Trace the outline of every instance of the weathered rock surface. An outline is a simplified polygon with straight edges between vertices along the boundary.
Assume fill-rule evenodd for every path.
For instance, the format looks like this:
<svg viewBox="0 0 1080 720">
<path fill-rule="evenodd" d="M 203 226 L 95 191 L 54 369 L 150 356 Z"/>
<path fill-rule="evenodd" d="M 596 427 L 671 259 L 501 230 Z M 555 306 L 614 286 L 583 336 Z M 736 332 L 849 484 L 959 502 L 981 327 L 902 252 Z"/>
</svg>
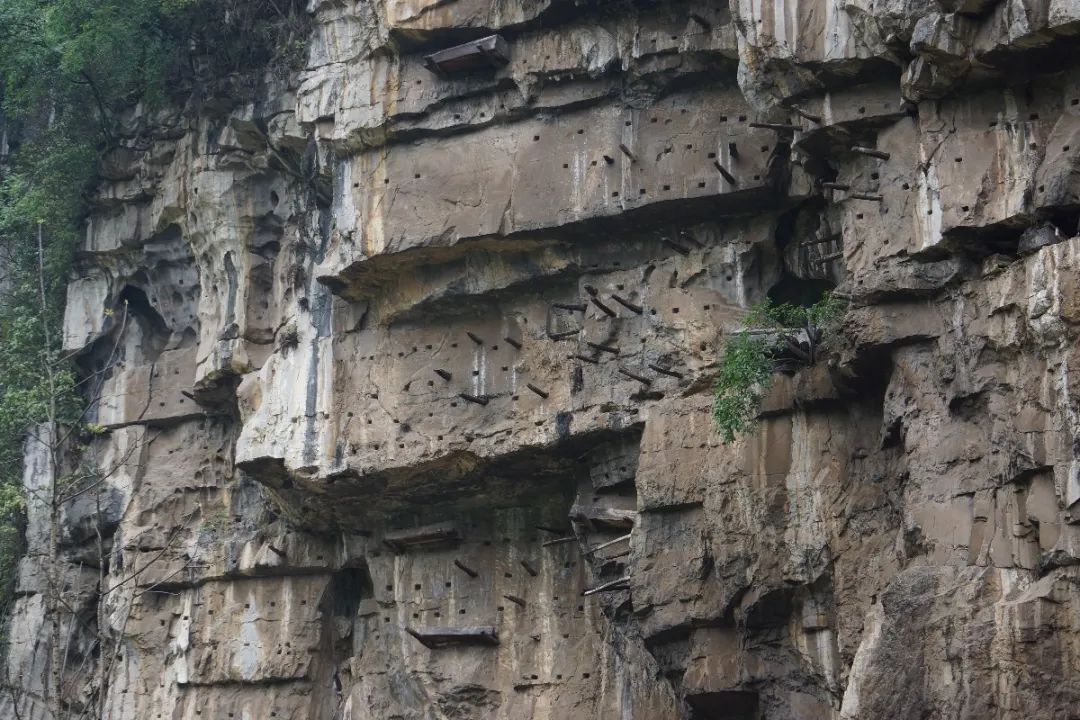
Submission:
<svg viewBox="0 0 1080 720">
<path fill-rule="evenodd" d="M 64 686 L 75 718 L 104 676 L 110 720 L 482 718 L 694 719 L 1075 718 L 1080 703 L 1080 3 L 1073 1 L 804 2 L 314 1 L 307 69 L 286 79 L 268 73 L 253 95 L 196 102 L 150 124 L 151 146 L 135 148 L 100 187 L 68 305 L 64 340 L 90 370 L 116 360 L 95 418 L 106 429 L 89 451 L 107 477 L 100 491 L 66 508 L 64 541 L 83 624 L 72 623 Z M 804 299 L 835 285 L 853 301 L 827 361 L 775 382 L 756 433 L 724 445 L 710 415 L 711 384 L 724 341 L 761 298 Z M 38 719 L 49 622 L 32 559 L 44 541 L 31 503 L 30 557 L 23 564 L 7 671 L 23 687 L 18 716 Z M 425 55 L 494 33 L 507 41 L 510 61 L 468 74 L 429 70 Z M 109 535 L 103 587 L 91 560 L 98 527 Z M 123 638 L 117 658 L 96 655 L 94 633 Z M 50 483 L 29 453 L 27 484 Z M 12 697 L 0 696 L 0 716 L 13 718 Z"/>
</svg>

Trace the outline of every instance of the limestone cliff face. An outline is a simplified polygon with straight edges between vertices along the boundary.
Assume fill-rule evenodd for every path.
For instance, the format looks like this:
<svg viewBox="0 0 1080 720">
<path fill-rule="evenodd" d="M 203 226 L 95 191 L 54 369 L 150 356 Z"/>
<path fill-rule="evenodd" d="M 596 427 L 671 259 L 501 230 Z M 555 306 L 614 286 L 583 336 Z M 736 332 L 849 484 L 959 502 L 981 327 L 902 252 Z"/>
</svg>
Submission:
<svg viewBox="0 0 1080 720">
<path fill-rule="evenodd" d="M 103 492 L 68 507 L 65 543 L 80 621 L 70 624 L 64 688 L 74 711 L 104 679 L 110 720 L 641 719 L 1073 718 L 1080 710 L 1080 122 L 1080 3 L 1076 0 L 608 2 L 557 0 L 312 0 L 308 68 L 289 78 L 268 74 L 253 95 L 220 97 L 141 121 L 150 140 L 115 158 L 101 186 L 68 302 L 64 342 L 90 368 L 118 354 L 96 420 L 108 429 L 89 451 L 109 473 Z M 756 433 L 724 445 L 710 417 L 711 384 L 726 336 L 765 294 L 790 300 L 835 285 L 853 305 L 826 361 L 775 382 Z M 41 579 L 28 559 L 21 575 L 8 672 L 30 690 L 19 717 L 45 717 L 33 698 L 48 663 Z M 97 594 L 95 516 L 108 528 L 107 595 Z M 90 626 L 124 640 L 116 658 L 99 657 Z M 30 453 L 26 482 L 49 483 Z M 30 544 L 43 543 L 31 506 Z"/>
</svg>

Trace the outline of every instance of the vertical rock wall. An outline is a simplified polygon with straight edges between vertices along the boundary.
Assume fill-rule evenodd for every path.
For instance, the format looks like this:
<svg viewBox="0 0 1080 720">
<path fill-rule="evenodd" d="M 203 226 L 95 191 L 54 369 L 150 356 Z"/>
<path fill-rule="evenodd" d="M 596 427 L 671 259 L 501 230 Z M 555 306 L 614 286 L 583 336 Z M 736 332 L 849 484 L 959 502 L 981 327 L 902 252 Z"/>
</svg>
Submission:
<svg viewBox="0 0 1080 720">
<path fill-rule="evenodd" d="M 1080 317 L 1080 4 L 1074 0 L 678 2 L 313 1 L 308 67 L 290 78 L 267 72 L 254 92 L 222 91 L 156 117 L 133 116 L 144 138 L 100 187 L 69 297 L 64 339 L 86 368 L 111 367 L 95 420 L 107 429 L 86 452 L 107 477 L 100 490 L 66 507 L 64 539 L 75 617 L 45 618 L 32 551 L 21 572 L 7 672 L 26 692 L 0 698 L 0 716 L 40 719 L 49 622 L 66 623 L 65 696 L 76 718 L 103 680 L 110 720 L 499 719 L 1073 718 L 1080 706 L 1080 359 L 1076 344 Z M 724 342 L 757 300 L 811 300 L 833 286 L 853 304 L 824 362 L 776 380 L 755 433 L 724 445 L 710 415 L 711 387 Z M 458 70 L 425 57 L 458 45 L 476 69 Z M 506 44 L 506 62 L 476 50 L 477 41 L 496 32 Z M 101 657 L 98 633 L 123 640 L 116 657 Z M 98 575 L 96 528 L 106 528 L 107 558 Z M 29 453 L 27 484 L 50 483 Z"/>
</svg>

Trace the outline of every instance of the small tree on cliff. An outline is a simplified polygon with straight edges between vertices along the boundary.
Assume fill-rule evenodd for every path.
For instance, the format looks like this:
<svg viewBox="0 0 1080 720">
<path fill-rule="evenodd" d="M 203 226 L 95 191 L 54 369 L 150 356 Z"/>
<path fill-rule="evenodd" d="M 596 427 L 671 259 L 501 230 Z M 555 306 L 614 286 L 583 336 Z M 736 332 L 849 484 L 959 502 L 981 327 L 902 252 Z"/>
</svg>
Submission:
<svg viewBox="0 0 1080 720">
<path fill-rule="evenodd" d="M 737 434 L 745 432 L 752 426 L 762 399 L 771 385 L 774 372 L 788 372 L 816 363 L 825 333 L 843 313 L 844 303 L 832 293 L 826 293 L 818 302 L 808 307 L 774 303 L 768 299 L 752 308 L 747 316 L 745 329 L 727 340 L 714 390 L 713 417 L 726 442 L 732 442 Z"/>
<path fill-rule="evenodd" d="M 47 510 L 50 537 L 43 567 L 54 632 L 60 632 L 56 612 L 67 604 L 58 558 L 62 509 L 75 498 L 98 493 L 114 469 L 79 465 L 75 459 L 85 434 L 93 429 L 82 414 L 97 403 L 94 388 L 109 369 L 81 378 L 60 350 L 59 336 L 66 285 L 86 208 L 86 197 L 96 181 L 99 162 L 118 149 L 140 152 L 153 140 L 152 126 L 133 128 L 122 120 L 137 103 L 150 108 L 211 87 L 237 72 L 294 69 L 305 56 L 306 2 L 293 0 L 1 0 L 0 9 L 0 241 L 0 612 L 10 600 L 16 560 L 22 550 L 21 526 L 26 500 L 21 491 L 22 450 L 27 428 L 40 424 L 49 429 L 32 442 L 44 442 L 54 483 L 36 501 Z M 47 695 L 55 717 L 59 712 L 62 644 L 55 639 Z M 108 587 L 98 587 L 99 597 L 129 583 L 131 574 Z M 102 645 L 100 674 L 105 672 L 110 650 Z"/>
<path fill-rule="evenodd" d="M 133 591 L 119 632 L 109 633 L 104 600 L 111 594 L 129 587 L 172 548 L 175 533 L 170 535 L 162 549 L 150 559 L 114 578 L 109 572 L 109 534 L 102 509 L 102 496 L 111 478 L 123 469 L 138 471 L 138 454 L 155 437 L 149 436 L 127 447 L 121 455 L 104 462 L 89 451 L 87 441 L 108 431 L 89 421 L 102 401 L 105 384 L 118 365 L 119 351 L 129 318 L 126 300 L 112 315 L 112 341 L 102 365 L 76 382 L 67 360 L 56 347 L 53 314 L 43 311 L 35 318 L 42 338 L 40 357 L 26 359 L 37 363 L 42 381 L 35 414 L 42 419 L 37 430 L 26 435 L 34 454 L 44 459 L 44 465 L 34 468 L 45 480 L 27 489 L 28 498 L 16 498 L 19 503 L 30 503 L 43 512 L 46 538 L 39 555 L 49 651 L 48 669 L 40 701 L 44 703 L 50 716 L 57 719 L 78 710 L 78 717 L 104 718 L 108 679 L 118 658 L 126 624 L 135 600 L 154 586 Z M 81 617 L 78 605 L 78 589 L 69 586 L 68 575 L 76 567 L 63 556 L 64 515 L 76 500 L 88 498 L 92 500 L 95 541 L 93 558 L 97 569 L 97 584 L 90 592 L 97 615 L 92 626 Z M 93 639 L 99 657 L 93 682 L 85 683 L 84 666 L 73 668 L 69 665 L 70 641 L 76 626 Z M 24 684 L 8 676 L 2 685 L 11 696 L 13 711 L 18 718 L 29 697 Z M 37 243 L 39 262 L 37 280 L 43 308 L 47 306 L 43 230 L 39 224 Z M 68 707 L 67 698 L 74 695 L 73 686 L 63 687 L 66 672 L 72 671 L 71 681 L 91 689 L 80 708 Z"/>
</svg>

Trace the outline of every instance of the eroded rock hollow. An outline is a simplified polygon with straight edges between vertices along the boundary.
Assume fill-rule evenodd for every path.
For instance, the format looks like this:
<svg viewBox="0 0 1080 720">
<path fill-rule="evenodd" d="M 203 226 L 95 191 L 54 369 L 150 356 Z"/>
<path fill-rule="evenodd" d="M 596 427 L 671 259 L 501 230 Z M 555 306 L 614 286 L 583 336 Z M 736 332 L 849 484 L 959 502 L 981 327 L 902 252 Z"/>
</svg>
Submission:
<svg viewBox="0 0 1080 720">
<path fill-rule="evenodd" d="M 65 508 L 64 552 L 77 622 L 67 622 L 63 689 L 72 718 L 84 716 L 99 688 L 111 720 L 642 719 L 1076 718 L 1080 712 L 1080 71 L 1078 0 L 619 2 L 555 0 L 311 0 L 307 68 L 149 117 L 133 114 L 148 139 L 115 156 L 99 188 L 68 297 L 64 344 L 88 370 L 115 360 L 94 418 L 103 429 L 87 451 L 107 470 L 103 490 Z M 821 363 L 777 378 L 753 431 L 725 444 L 711 417 L 712 387 L 725 341 L 761 299 L 810 303 L 829 288 L 850 301 L 841 334 Z M 28 558 L 20 576 L 7 671 L 27 692 L 0 697 L 2 717 L 46 718 L 39 696 L 50 659 L 42 580 L 31 558 L 46 540 L 31 500 Z M 104 659 L 92 637 L 101 631 L 120 639 L 120 653 Z M 106 528 L 107 564 L 94 567 L 99 528 Z M 29 453 L 28 483 L 50 483 Z"/>
</svg>

